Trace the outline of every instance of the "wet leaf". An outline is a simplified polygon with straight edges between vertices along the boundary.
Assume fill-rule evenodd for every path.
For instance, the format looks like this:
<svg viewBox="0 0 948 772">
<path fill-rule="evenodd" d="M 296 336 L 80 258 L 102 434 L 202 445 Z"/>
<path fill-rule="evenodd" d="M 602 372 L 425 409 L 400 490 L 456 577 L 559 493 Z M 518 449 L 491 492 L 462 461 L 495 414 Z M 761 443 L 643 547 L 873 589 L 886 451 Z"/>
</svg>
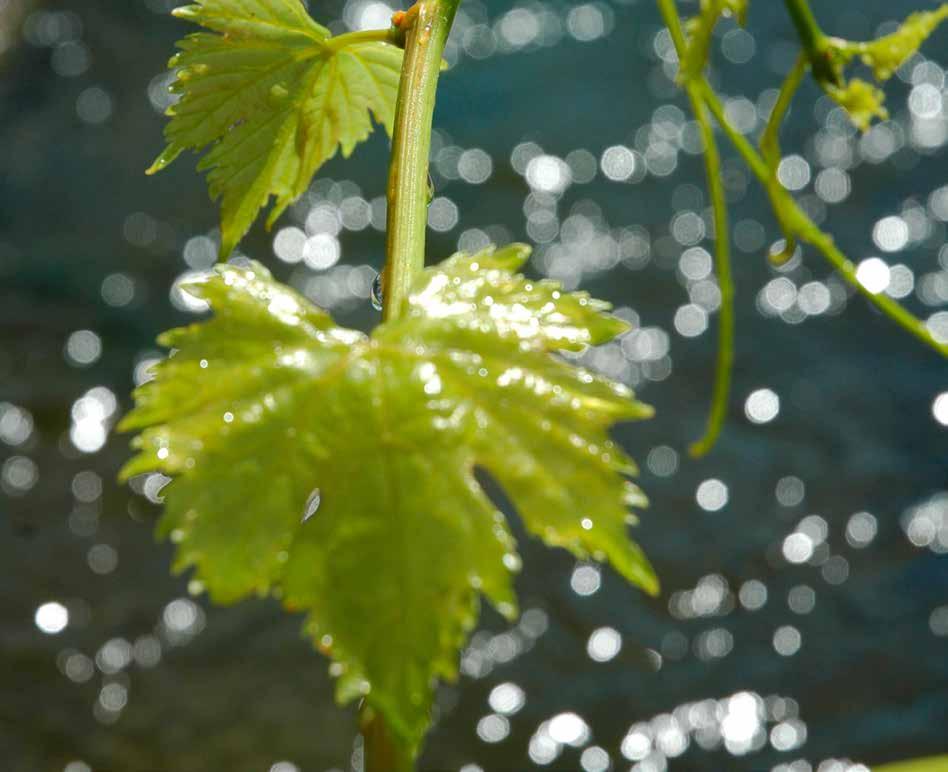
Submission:
<svg viewBox="0 0 948 772">
<path fill-rule="evenodd" d="M 372 131 L 372 116 L 391 133 L 403 51 L 384 42 L 356 42 L 342 46 L 308 15 L 300 0 L 203 0 L 179 9 L 174 14 L 211 30 L 184 37 L 169 66 L 178 73 L 172 89 L 181 99 L 167 111 L 171 119 L 165 130 L 168 145 L 148 172 L 155 173 L 172 163 L 183 151 L 211 147 L 198 166 L 207 171 L 210 196 L 221 201 L 222 256 L 228 256 L 272 197 L 276 199 L 268 220 L 270 226 L 289 205 L 305 191 L 318 168 L 340 150 L 346 158 Z"/>
<path fill-rule="evenodd" d="M 137 408 L 122 422 L 125 430 L 142 430 L 133 443 L 140 452 L 124 469 L 125 476 L 157 470 L 175 478 L 164 490 L 166 508 L 159 530 L 178 544 L 177 569 L 192 567 L 215 601 L 228 603 L 253 594 L 278 595 L 288 608 L 307 612 L 306 630 L 335 663 L 340 701 L 364 696 L 413 752 L 427 730 L 435 680 L 456 678 L 459 649 L 477 618 L 481 594 L 509 618 L 516 614 L 511 575 L 520 561 L 506 522 L 473 476 L 479 466 L 500 482 L 529 532 L 580 557 L 607 560 L 627 579 L 654 593 L 658 583 L 640 548 L 627 538 L 628 507 L 645 505 L 641 492 L 627 479 L 636 469 L 607 433 L 614 422 L 646 418 L 651 411 L 620 385 L 567 362 L 556 354 L 607 341 L 627 329 L 605 304 L 547 281 L 531 282 L 516 273 L 530 250 L 513 247 L 454 257 L 420 274 L 398 320 L 382 324 L 369 336 L 343 328 L 292 290 L 274 281 L 262 266 L 221 265 L 205 279 L 185 288 L 211 305 L 213 319 L 162 335 L 161 342 L 175 351 L 136 394 Z"/>
</svg>

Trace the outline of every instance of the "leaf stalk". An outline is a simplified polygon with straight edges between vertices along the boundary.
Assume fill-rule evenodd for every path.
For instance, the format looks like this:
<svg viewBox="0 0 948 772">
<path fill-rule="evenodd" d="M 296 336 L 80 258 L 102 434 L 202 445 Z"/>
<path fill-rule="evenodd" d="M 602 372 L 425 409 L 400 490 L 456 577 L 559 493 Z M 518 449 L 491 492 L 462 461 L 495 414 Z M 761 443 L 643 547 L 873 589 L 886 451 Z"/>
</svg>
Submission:
<svg viewBox="0 0 948 772">
<path fill-rule="evenodd" d="M 360 718 L 360 727 L 364 744 L 364 772 L 411 772 L 414 768 L 413 760 L 393 737 L 381 714 L 368 707 L 363 707 Z"/>
<path fill-rule="evenodd" d="M 383 42 L 395 45 L 400 44 L 397 28 L 393 27 L 386 29 L 371 29 L 345 33 L 332 37 L 325 41 L 324 46 L 329 51 L 338 51 L 350 45 L 369 42 Z"/>
</svg>

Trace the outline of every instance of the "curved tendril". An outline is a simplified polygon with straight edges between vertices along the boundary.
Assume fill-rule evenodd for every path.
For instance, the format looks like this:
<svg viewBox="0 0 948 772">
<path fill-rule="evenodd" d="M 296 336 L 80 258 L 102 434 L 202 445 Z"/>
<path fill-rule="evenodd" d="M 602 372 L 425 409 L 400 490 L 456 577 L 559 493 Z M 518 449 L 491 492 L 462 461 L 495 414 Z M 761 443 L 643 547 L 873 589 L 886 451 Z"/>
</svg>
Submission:
<svg viewBox="0 0 948 772">
<path fill-rule="evenodd" d="M 734 355 L 734 288 L 731 269 L 729 223 L 725 193 L 720 170 L 720 155 L 707 109 L 698 96 L 689 91 L 694 114 L 701 131 L 705 147 L 704 154 L 709 193 L 712 203 L 715 232 L 715 257 L 717 277 L 721 293 L 716 371 L 711 405 L 705 434 L 690 446 L 689 451 L 692 457 L 699 458 L 705 455 L 713 448 L 722 430 L 727 411 Z"/>
<path fill-rule="evenodd" d="M 783 83 L 760 140 L 760 149 L 763 156 L 772 169 L 776 169 L 782 156 L 779 143 L 779 130 L 786 116 L 793 98 L 805 74 L 808 60 L 805 54 L 801 51 Z"/>
<path fill-rule="evenodd" d="M 806 72 L 808 58 L 805 52 L 800 52 L 791 70 L 784 81 L 759 142 L 760 151 L 774 176 L 782 156 L 779 141 L 779 131 L 788 111 L 793 98 Z M 785 246 L 780 252 L 769 255 L 769 259 L 776 265 L 781 265 L 791 259 L 797 247 L 796 240 L 781 216 L 780 210 L 774 201 L 774 212 L 784 236 Z"/>
</svg>

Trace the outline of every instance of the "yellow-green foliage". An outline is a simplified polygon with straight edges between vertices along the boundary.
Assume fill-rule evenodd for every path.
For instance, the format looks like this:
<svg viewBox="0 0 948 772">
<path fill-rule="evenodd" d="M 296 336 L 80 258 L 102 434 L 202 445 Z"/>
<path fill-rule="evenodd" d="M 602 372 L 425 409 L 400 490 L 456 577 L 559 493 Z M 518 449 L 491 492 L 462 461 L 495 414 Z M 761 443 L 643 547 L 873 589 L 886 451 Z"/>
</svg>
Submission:
<svg viewBox="0 0 948 772">
<path fill-rule="evenodd" d="M 207 171 L 211 196 L 221 201 L 222 258 L 228 256 L 273 195 L 276 201 L 267 226 L 307 189 L 315 172 L 340 149 L 345 157 L 372 132 L 372 115 L 391 133 L 403 51 L 385 42 L 334 38 L 310 17 L 299 0 L 199 0 L 197 4 L 180 8 L 174 13 L 211 31 L 192 34 L 178 43 L 181 50 L 168 65 L 178 73 L 172 89 L 181 99 L 167 111 L 171 118 L 165 132 L 168 145 L 149 171 L 153 173 L 167 167 L 183 151 L 210 148 L 198 167 Z"/>
<path fill-rule="evenodd" d="M 521 562 L 505 521 L 474 478 L 474 466 L 484 468 L 502 485 L 529 532 L 580 557 L 609 561 L 625 578 L 654 593 L 658 583 L 640 548 L 627 538 L 628 507 L 645 505 L 643 495 L 627 478 L 636 468 L 607 434 L 612 423 L 650 416 L 627 388 L 564 361 L 555 353 L 605 342 L 628 328 L 604 304 L 548 281 L 532 282 L 515 273 L 530 252 L 518 245 L 471 256 L 460 254 L 419 274 L 399 320 L 379 325 L 371 336 L 337 326 L 329 315 L 271 277 L 264 267 L 224 265 L 186 290 L 208 302 L 216 315 L 209 321 L 166 333 L 160 341 L 175 352 L 136 393 L 137 408 L 122 423 L 125 430 L 142 430 L 134 443 L 140 452 L 124 469 L 125 476 L 156 471 L 171 475 L 160 531 L 178 544 L 177 568 L 192 567 L 215 601 L 230 602 L 255 594 L 275 594 L 291 609 L 307 612 L 306 630 L 335 663 L 340 701 L 365 696 L 409 750 L 417 749 L 428 726 L 435 680 L 456 677 L 458 651 L 476 620 L 482 593 L 507 617 L 516 614 L 511 575 Z"/>
</svg>

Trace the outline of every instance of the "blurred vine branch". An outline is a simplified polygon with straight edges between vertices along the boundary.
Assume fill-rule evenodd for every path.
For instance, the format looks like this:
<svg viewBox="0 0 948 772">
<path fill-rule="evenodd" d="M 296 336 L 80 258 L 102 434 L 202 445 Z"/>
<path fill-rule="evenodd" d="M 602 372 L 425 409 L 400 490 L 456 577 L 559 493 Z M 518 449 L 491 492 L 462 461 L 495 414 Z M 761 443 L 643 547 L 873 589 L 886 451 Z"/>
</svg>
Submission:
<svg viewBox="0 0 948 772">
<path fill-rule="evenodd" d="M 735 15 L 742 24 L 747 12 L 747 0 L 702 0 L 699 14 L 683 25 L 675 0 L 656 0 L 680 61 L 678 80 L 689 99 L 705 145 L 705 161 L 715 226 L 716 267 L 721 293 L 718 352 L 712 401 L 706 433 L 689 448 L 694 457 L 704 456 L 715 444 L 726 416 L 734 348 L 734 310 L 726 207 L 720 180 L 720 157 L 709 113 L 766 191 L 786 241 L 785 250 L 771 258 L 777 263 L 792 255 L 798 240 L 813 245 L 842 278 L 887 317 L 940 354 L 948 358 L 948 343 L 935 337 L 924 322 L 887 294 L 873 292 L 858 280 L 854 264 L 836 245 L 833 237 L 815 224 L 779 180 L 777 171 L 781 158 L 779 131 L 794 96 L 808 68 L 824 91 L 846 110 L 854 124 L 865 131 L 873 117 L 887 118 L 881 91 L 859 79 L 845 80 L 845 67 L 857 54 L 872 71 L 877 81 L 884 83 L 948 15 L 948 2 L 933 11 L 912 13 L 895 32 L 868 42 L 852 42 L 824 35 L 806 0 L 786 0 L 786 6 L 800 38 L 803 50 L 783 83 L 757 148 L 730 123 L 720 98 L 704 74 L 709 57 L 709 42 L 713 28 L 724 14 Z"/>
</svg>

